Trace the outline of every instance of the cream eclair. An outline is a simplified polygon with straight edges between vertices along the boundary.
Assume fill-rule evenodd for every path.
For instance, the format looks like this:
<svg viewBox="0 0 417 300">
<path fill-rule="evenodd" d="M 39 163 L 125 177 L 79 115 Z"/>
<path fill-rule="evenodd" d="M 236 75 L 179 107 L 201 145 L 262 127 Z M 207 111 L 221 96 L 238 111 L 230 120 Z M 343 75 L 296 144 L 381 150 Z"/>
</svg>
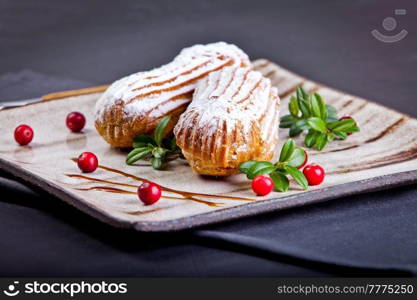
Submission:
<svg viewBox="0 0 417 300">
<path fill-rule="evenodd" d="M 248 56 L 236 46 L 222 42 L 203 45 L 197 45 L 184 49 L 169 63 L 153 70 L 132 74 L 115 82 L 105 91 L 97 102 L 95 108 L 95 125 L 100 135 L 111 145 L 117 147 L 131 147 L 134 137 L 141 135 L 152 135 L 158 121 L 163 117 L 168 115 L 172 117 L 166 133 L 170 133 L 181 115 L 190 103 L 196 84 L 213 72 L 229 66 L 246 67 L 251 66 Z"/>
<path fill-rule="evenodd" d="M 280 102 L 277 89 L 271 86 L 271 82 L 260 73 L 249 68 L 235 67 L 226 67 L 211 73 L 197 84 L 192 101 L 186 110 L 180 117 L 174 131 L 177 140 L 177 144 L 194 171 L 200 174 L 220 176 L 227 176 L 238 172 L 239 163 L 250 160 L 271 160 L 275 153 L 278 142 L 279 114 Z"/>
</svg>

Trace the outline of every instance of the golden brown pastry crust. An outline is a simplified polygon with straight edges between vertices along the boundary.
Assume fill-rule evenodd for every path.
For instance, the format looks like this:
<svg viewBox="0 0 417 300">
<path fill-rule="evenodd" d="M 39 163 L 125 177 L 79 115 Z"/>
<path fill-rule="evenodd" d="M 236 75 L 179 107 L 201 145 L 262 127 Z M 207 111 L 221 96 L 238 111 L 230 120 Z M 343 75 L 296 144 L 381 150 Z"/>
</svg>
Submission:
<svg viewBox="0 0 417 300">
<path fill-rule="evenodd" d="M 122 78 L 111 85 L 96 103 L 95 112 L 95 125 L 98 132 L 110 145 L 118 147 L 131 147 L 133 138 L 139 135 L 151 135 L 160 119 L 168 115 L 172 117 L 166 134 L 171 133 L 179 117 L 185 110 L 192 98 L 192 94 L 198 81 L 204 78 L 211 72 L 219 70 L 224 67 L 233 65 L 244 66 L 249 66 L 250 62 L 246 54 L 233 45 L 220 42 L 206 45 L 196 45 L 192 47 L 183 49 L 179 55 L 170 63 L 153 70 L 145 72 L 141 72 Z"/>
<path fill-rule="evenodd" d="M 229 67 L 210 74 L 207 78 L 199 82 L 194 93 L 193 101 L 181 116 L 174 130 L 178 145 L 194 171 L 200 174 L 220 176 L 225 176 L 237 173 L 239 164 L 248 160 L 271 160 L 275 153 L 278 142 L 279 108 L 280 102 L 276 88 L 272 87 L 269 79 L 264 78 L 260 73 L 246 68 Z"/>
<path fill-rule="evenodd" d="M 132 146 L 132 142 L 135 137 L 139 135 L 152 135 L 155 128 L 160 118 L 164 116 L 171 116 L 171 119 L 166 128 L 166 135 L 170 134 L 178 120 L 180 115 L 184 112 L 192 97 L 192 93 L 190 93 L 184 97 L 188 101 L 183 104 L 168 112 L 161 117 L 137 116 L 126 116 L 124 112 L 124 105 L 120 102 L 113 105 L 112 108 L 105 111 L 100 119 L 96 119 L 95 125 L 98 132 L 111 146 L 116 147 L 128 148 Z"/>
</svg>

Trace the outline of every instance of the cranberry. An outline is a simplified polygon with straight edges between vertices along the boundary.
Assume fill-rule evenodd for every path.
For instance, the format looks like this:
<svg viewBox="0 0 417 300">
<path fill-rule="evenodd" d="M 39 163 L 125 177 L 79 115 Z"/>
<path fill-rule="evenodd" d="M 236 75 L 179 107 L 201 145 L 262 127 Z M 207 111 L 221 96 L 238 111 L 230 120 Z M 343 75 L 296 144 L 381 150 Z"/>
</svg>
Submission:
<svg viewBox="0 0 417 300">
<path fill-rule="evenodd" d="M 318 185 L 322 183 L 325 177 L 325 172 L 323 168 L 319 165 L 315 164 L 311 164 L 306 166 L 303 170 L 303 172 L 310 186 L 317 185 Z"/>
<path fill-rule="evenodd" d="M 252 190 L 259 196 L 264 196 L 268 194 L 273 190 L 274 186 L 272 179 L 267 175 L 258 175 L 253 179 L 252 184 Z"/>
<path fill-rule="evenodd" d="M 303 150 L 305 154 L 305 159 L 303 163 L 299 166 L 296 168 L 300 169 L 303 168 L 306 164 L 308 160 L 308 154 L 306 150 L 304 148 Z"/>
<path fill-rule="evenodd" d="M 83 114 L 78 112 L 71 112 L 71 113 L 67 115 L 66 122 L 67 127 L 73 132 L 79 132 L 84 128 L 86 121 L 86 120 Z"/>
<path fill-rule="evenodd" d="M 30 143 L 32 141 L 34 133 L 31 127 L 25 124 L 24 124 L 17 126 L 14 132 L 15 141 L 21 145 L 26 145 Z"/>
<path fill-rule="evenodd" d="M 91 152 L 83 152 L 78 158 L 77 163 L 79 168 L 84 172 L 89 173 L 95 171 L 98 165 L 98 160 L 96 156 L 96 155 Z"/>
<path fill-rule="evenodd" d="M 150 205 L 155 203 L 160 199 L 161 195 L 161 190 L 160 186 L 153 182 L 143 182 L 138 188 L 137 192 L 140 199 L 145 205 Z"/>
<path fill-rule="evenodd" d="M 339 121 L 346 119 L 352 119 L 353 121 L 353 118 L 351 117 L 352 116 L 346 115 L 341 117 L 340 116 Z M 351 135 L 353 133 L 347 133 L 347 135 Z"/>
</svg>

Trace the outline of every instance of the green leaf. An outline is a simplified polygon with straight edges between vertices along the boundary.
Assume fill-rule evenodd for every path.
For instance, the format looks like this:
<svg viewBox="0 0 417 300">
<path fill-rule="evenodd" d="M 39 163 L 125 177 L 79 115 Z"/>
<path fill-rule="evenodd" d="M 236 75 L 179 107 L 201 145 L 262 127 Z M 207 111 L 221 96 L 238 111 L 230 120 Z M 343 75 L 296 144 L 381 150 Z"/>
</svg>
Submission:
<svg viewBox="0 0 417 300">
<path fill-rule="evenodd" d="M 156 145 L 156 144 L 153 138 L 149 136 L 143 135 L 142 135 L 134 138 L 133 143 L 133 147 L 136 148 L 140 148 L 145 147 L 149 144 L 151 144 Z"/>
<path fill-rule="evenodd" d="M 290 129 L 289 134 L 290 137 L 295 137 L 297 136 L 305 130 L 309 129 L 310 127 L 306 119 L 302 119 L 300 120 L 299 120 L 294 123 L 293 124 Z"/>
<path fill-rule="evenodd" d="M 336 138 L 345 139 L 349 133 L 360 131 L 353 119 L 338 120 L 337 112 L 334 106 L 330 105 L 326 105 L 322 97 L 317 93 L 313 93 L 309 96 L 305 90 L 299 85 L 296 90 L 296 95 L 291 96 L 289 103 L 289 108 L 290 114 L 281 118 L 280 128 L 289 128 L 289 136 L 294 137 L 299 136 L 305 130 L 309 130 L 304 140 L 305 145 L 310 148 L 313 147 L 319 150 L 324 149 L 328 143 L 332 141 Z"/>
<path fill-rule="evenodd" d="M 350 133 L 359 132 L 360 130 L 356 125 L 346 130 L 345 132 Z"/>
<path fill-rule="evenodd" d="M 295 96 L 291 96 L 291 98 L 289 102 L 289 110 L 292 116 L 293 115 L 294 117 L 298 117 L 299 110 L 298 106 L 297 99 Z"/>
<path fill-rule="evenodd" d="M 309 130 L 308 134 L 305 136 L 305 140 L 304 141 L 305 145 L 309 148 L 313 147 L 316 142 L 316 140 L 318 136 L 320 133 L 316 131 L 312 130 Z"/>
<path fill-rule="evenodd" d="M 154 139 L 157 145 L 160 146 L 161 146 L 162 139 L 165 133 L 165 130 L 171 118 L 171 116 L 165 116 L 159 120 L 158 124 L 154 132 Z"/>
<path fill-rule="evenodd" d="M 328 133 L 327 134 L 327 141 L 329 142 L 333 141 L 335 136 L 334 137 L 334 133 L 330 132 Z"/>
<path fill-rule="evenodd" d="M 331 123 L 328 124 L 328 128 L 332 130 L 334 132 L 345 132 L 351 128 L 356 127 L 356 124 L 354 120 L 352 119 L 346 119 Z"/>
<path fill-rule="evenodd" d="M 321 133 L 317 138 L 315 145 L 316 149 L 320 151 L 326 146 L 328 142 L 327 138 L 327 134 L 325 133 Z"/>
<path fill-rule="evenodd" d="M 314 116 L 319 118 L 325 121 L 327 120 L 327 110 L 325 105 L 324 102 L 319 94 L 315 93 L 310 96 L 311 108 L 313 115 Z"/>
<path fill-rule="evenodd" d="M 343 132 L 336 132 L 338 133 L 334 133 L 334 135 L 343 140 L 345 140 L 347 137 L 348 136 L 347 133 Z"/>
<path fill-rule="evenodd" d="M 297 99 L 297 103 L 300 111 L 301 111 L 303 117 L 306 118 L 310 117 L 311 115 L 310 109 L 310 105 L 308 101 L 308 95 L 305 91 L 301 86 L 298 86 L 296 90 Z"/>
<path fill-rule="evenodd" d="M 261 169 L 256 172 L 253 173 L 254 178 L 259 175 L 266 174 L 268 174 L 276 170 L 276 167 L 274 166 L 269 166 L 271 167 L 266 167 Z"/>
<path fill-rule="evenodd" d="M 174 135 L 170 140 L 169 144 L 169 148 L 170 150 L 175 152 L 176 151 L 180 150 L 180 149 L 176 142 L 176 138 Z"/>
<path fill-rule="evenodd" d="M 294 126 L 291 127 L 289 131 L 289 136 L 291 137 L 295 137 L 302 133 L 303 129 L 300 128 L 294 125 Z"/>
<path fill-rule="evenodd" d="M 152 165 L 153 168 L 157 170 L 163 169 L 164 165 L 161 158 L 152 157 L 150 161 Z"/>
<path fill-rule="evenodd" d="M 258 162 L 256 161 L 248 161 L 244 162 L 239 165 L 239 169 L 241 173 L 247 174 L 247 173 L 252 166 Z"/>
<path fill-rule="evenodd" d="M 311 96 L 310 94 L 310 98 L 311 108 L 312 114 L 314 117 L 321 118 L 321 112 L 320 107 L 318 102 L 319 102 L 316 96 L 316 94 L 312 94 Z"/>
<path fill-rule="evenodd" d="M 263 174 L 267 174 L 275 170 L 276 168 L 271 162 L 263 161 L 258 161 L 253 165 L 251 166 L 246 174 L 248 179 L 252 179 L 259 175 Z"/>
<path fill-rule="evenodd" d="M 280 128 L 290 128 L 297 120 L 298 119 L 291 115 L 286 115 L 282 117 L 280 121 Z"/>
<path fill-rule="evenodd" d="M 288 139 L 284 144 L 282 147 L 279 159 L 279 162 L 284 162 L 288 160 L 288 159 L 292 154 L 295 148 L 295 144 L 294 140 L 290 139 Z"/>
<path fill-rule="evenodd" d="M 285 167 L 286 171 L 288 172 L 290 176 L 292 176 L 297 183 L 305 190 L 308 188 L 308 183 L 306 178 L 302 172 L 295 167 L 288 165 L 286 166 Z"/>
<path fill-rule="evenodd" d="M 301 99 L 298 99 L 298 105 L 303 117 L 306 118 L 310 117 L 311 115 L 309 102 L 305 100 Z"/>
<path fill-rule="evenodd" d="M 337 111 L 335 107 L 329 104 L 326 104 L 326 107 L 328 114 L 337 114 Z"/>
<path fill-rule="evenodd" d="M 320 95 L 316 93 L 315 94 L 316 96 L 319 100 L 320 105 L 321 115 L 322 120 L 326 121 L 328 117 L 328 114 L 326 105 L 324 101 Z"/>
<path fill-rule="evenodd" d="M 302 86 L 298 86 L 296 90 L 296 94 L 298 99 L 302 99 L 307 101 L 308 99 L 308 95 L 305 91 Z"/>
<path fill-rule="evenodd" d="M 302 120 L 298 120 L 295 124 L 295 126 L 303 130 L 308 130 L 310 127 L 306 119 L 300 119 Z"/>
<path fill-rule="evenodd" d="M 127 156 L 126 159 L 126 164 L 130 165 L 141 159 L 145 157 L 151 153 L 152 149 L 148 147 L 145 147 L 141 148 L 137 148 L 133 149 Z"/>
<path fill-rule="evenodd" d="M 338 119 L 336 108 L 334 106 L 330 105 L 326 105 L 327 112 L 328 116 L 326 121 L 327 123 L 332 122 L 338 121 L 339 117 Z"/>
<path fill-rule="evenodd" d="M 317 117 L 312 117 L 308 119 L 308 123 L 312 129 L 313 129 L 320 132 L 325 133 L 327 130 L 326 124 L 324 121 Z"/>
<path fill-rule="evenodd" d="M 162 159 L 166 154 L 167 152 L 168 151 L 160 147 L 155 147 L 152 151 L 152 155 L 156 158 L 160 158 Z"/>
<path fill-rule="evenodd" d="M 336 125 L 337 127 L 340 121 L 337 121 L 333 122 L 328 122 L 327 125 L 328 129 L 332 130 L 334 127 L 335 129 Z"/>
<path fill-rule="evenodd" d="M 276 170 L 276 172 L 279 172 L 285 175 L 287 174 L 287 171 L 282 167 L 278 167 Z"/>
<path fill-rule="evenodd" d="M 276 171 L 269 174 L 274 183 L 274 188 L 279 191 L 282 192 L 284 192 L 288 190 L 289 186 L 289 181 L 287 177 L 283 174 L 279 172 Z"/>
<path fill-rule="evenodd" d="M 306 156 L 305 152 L 302 148 L 296 147 L 288 160 L 288 165 L 295 167 L 297 167 L 301 166 L 304 162 L 306 158 Z"/>
</svg>

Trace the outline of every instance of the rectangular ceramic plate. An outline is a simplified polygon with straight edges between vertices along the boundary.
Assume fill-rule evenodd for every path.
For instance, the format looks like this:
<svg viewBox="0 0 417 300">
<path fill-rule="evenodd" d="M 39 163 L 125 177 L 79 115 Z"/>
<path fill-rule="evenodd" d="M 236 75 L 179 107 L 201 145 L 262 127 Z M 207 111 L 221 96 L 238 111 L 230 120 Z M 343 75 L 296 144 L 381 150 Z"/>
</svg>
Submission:
<svg viewBox="0 0 417 300">
<path fill-rule="evenodd" d="M 185 160 L 175 160 L 166 171 L 153 171 L 148 162 L 143 161 L 134 166 L 126 166 L 125 161 L 126 153 L 109 147 L 94 129 L 92 109 L 101 93 L 94 93 L 41 102 L 21 107 L 0 111 L 0 167 L 45 190 L 91 215 L 117 227 L 132 227 L 140 231 L 172 231 L 272 211 L 334 199 L 342 196 L 417 182 L 417 120 L 395 111 L 363 99 L 334 90 L 298 76 L 266 60 L 254 61 L 255 68 L 271 79 L 278 88 L 281 99 L 281 115 L 287 114 L 288 99 L 298 85 L 303 85 L 306 90 L 319 92 L 327 103 L 334 105 L 340 115 L 353 115 L 362 130 L 345 141 L 333 142 L 321 152 L 309 151 L 310 161 L 323 165 L 328 175 L 323 185 L 304 191 L 293 184 L 287 193 L 274 192 L 265 197 L 257 197 L 250 191 L 250 184 L 243 174 L 225 178 L 215 178 L 203 177 L 193 173 Z M 144 179 L 154 181 L 171 191 L 163 191 L 163 198 L 155 205 L 145 206 L 140 203 L 135 193 L 137 187 Z M 89 174 L 82 174 L 72 159 L 84 151 L 96 152 L 102 167 Z M 30 146 L 17 146 L 13 139 L 13 129 L 20 123 L 31 124 L 36 135 Z M 65 116 L 72 111 L 82 111 L 87 117 L 87 124 L 83 134 L 70 133 L 65 124 Z M 281 142 L 287 138 L 288 130 L 280 130 Z M 296 142 L 302 146 L 302 136 Z"/>
</svg>

